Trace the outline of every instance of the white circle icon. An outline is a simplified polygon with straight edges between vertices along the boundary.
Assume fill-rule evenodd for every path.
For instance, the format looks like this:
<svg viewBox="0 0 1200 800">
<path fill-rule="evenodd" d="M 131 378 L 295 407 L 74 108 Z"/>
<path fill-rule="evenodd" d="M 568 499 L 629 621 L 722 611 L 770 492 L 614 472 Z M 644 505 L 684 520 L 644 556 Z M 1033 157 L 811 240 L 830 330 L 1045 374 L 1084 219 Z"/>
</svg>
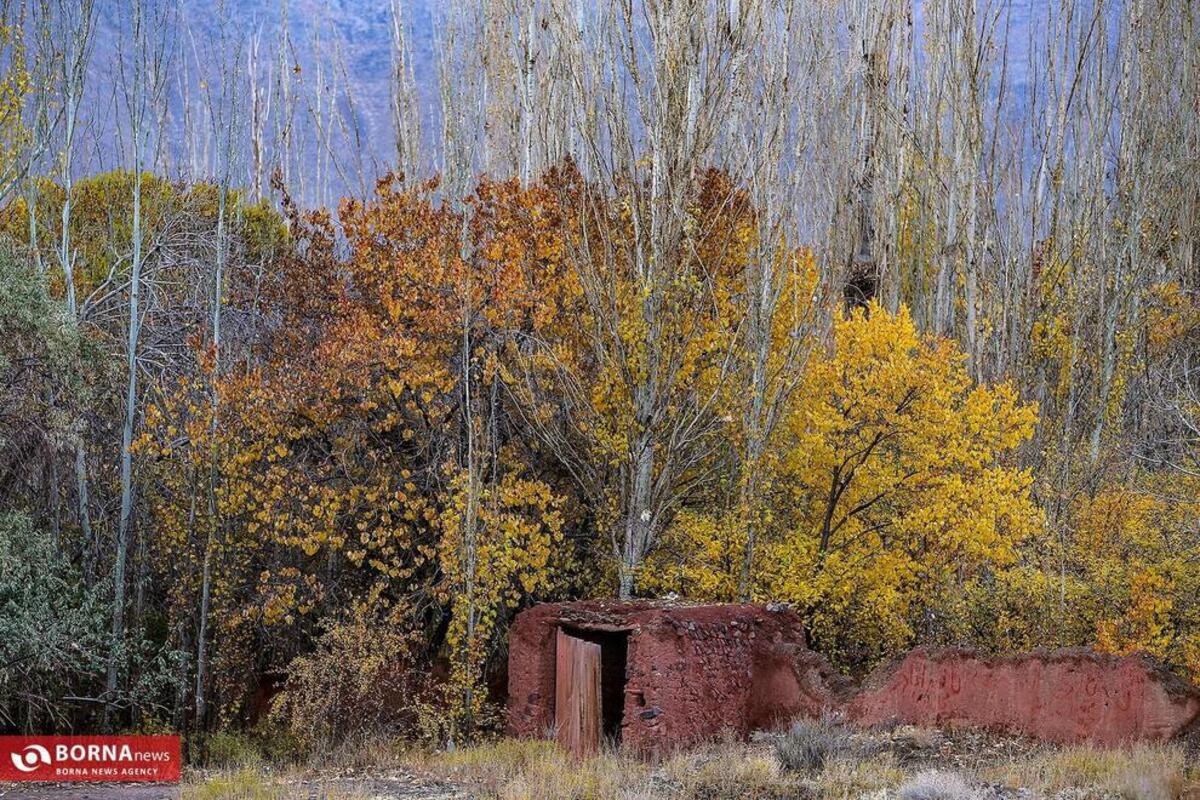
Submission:
<svg viewBox="0 0 1200 800">
<path fill-rule="evenodd" d="M 33 772 L 43 764 L 47 765 L 51 763 L 50 752 L 44 747 L 37 744 L 32 744 L 25 747 L 21 753 L 11 753 L 10 757 L 14 767 L 21 772 Z"/>
</svg>

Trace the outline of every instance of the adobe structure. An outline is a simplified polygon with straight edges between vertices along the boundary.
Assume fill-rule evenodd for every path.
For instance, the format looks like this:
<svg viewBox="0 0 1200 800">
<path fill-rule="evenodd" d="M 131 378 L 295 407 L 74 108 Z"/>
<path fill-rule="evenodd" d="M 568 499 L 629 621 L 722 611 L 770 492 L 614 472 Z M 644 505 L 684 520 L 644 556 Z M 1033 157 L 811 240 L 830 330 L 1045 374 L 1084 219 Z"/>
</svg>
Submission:
<svg viewBox="0 0 1200 800">
<path fill-rule="evenodd" d="M 859 688 L 832 669 L 823 657 L 805 648 L 801 618 L 785 607 L 749 605 L 685 605 L 650 602 L 589 601 L 538 605 L 519 614 L 511 628 L 509 655 L 509 731 L 520 738 L 553 735 L 574 753 L 591 753 L 605 740 L 644 755 L 661 755 L 729 731 L 741 735 L 783 727 L 795 718 L 816 718 L 832 712 L 861 727 L 906 723 L 925 726 L 981 728 L 1061 743 L 1088 741 L 1103 745 L 1172 738 L 1199 725 L 1200 691 L 1145 655 L 1115 657 L 1078 649 L 989 657 L 964 649 L 916 650 L 876 670 Z"/>
<path fill-rule="evenodd" d="M 837 692 L 846 683 L 821 658 L 804 647 L 801 619 L 787 608 L 752 605 L 684 605 L 638 602 L 589 601 L 538 605 L 518 615 L 511 630 L 509 649 L 509 729 L 517 737 L 541 737 L 553 731 L 570 750 L 593 752 L 601 738 L 643 754 L 662 754 L 731 730 L 740 735 L 784 725 L 797 716 L 814 716 L 845 701 Z"/>
<path fill-rule="evenodd" d="M 919 648 L 871 674 L 847 708 L 847 716 L 862 726 L 899 722 L 932 727 L 971 727 L 1001 731 L 1058 743 L 1089 742 L 1100 745 L 1115 745 L 1140 740 L 1166 740 L 1181 734 L 1200 714 L 1200 691 L 1148 656 L 1140 654 L 1120 657 L 1078 648 L 989 657 L 969 650 L 953 648 L 934 650 Z"/>
</svg>

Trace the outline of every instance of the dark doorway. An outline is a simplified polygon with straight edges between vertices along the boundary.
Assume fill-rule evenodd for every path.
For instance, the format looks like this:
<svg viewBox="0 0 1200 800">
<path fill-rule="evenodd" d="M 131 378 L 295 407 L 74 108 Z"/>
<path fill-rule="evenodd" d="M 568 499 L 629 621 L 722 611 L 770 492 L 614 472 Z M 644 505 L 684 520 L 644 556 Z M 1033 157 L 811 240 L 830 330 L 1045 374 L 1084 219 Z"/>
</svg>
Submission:
<svg viewBox="0 0 1200 800">
<path fill-rule="evenodd" d="M 627 678 L 628 632 L 623 630 L 616 631 L 572 628 L 563 627 L 564 632 L 571 636 L 600 646 L 600 674 L 601 732 L 605 740 L 616 746 L 620 743 L 622 722 L 624 717 L 625 693 Z"/>
</svg>

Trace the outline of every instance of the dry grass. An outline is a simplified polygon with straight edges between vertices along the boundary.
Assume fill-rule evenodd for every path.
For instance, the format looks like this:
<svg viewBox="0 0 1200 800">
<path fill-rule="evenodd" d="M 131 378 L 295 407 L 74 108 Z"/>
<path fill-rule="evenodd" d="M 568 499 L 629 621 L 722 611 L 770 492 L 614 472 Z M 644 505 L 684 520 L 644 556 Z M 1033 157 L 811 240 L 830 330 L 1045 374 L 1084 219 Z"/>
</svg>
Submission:
<svg viewBox="0 0 1200 800">
<path fill-rule="evenodd" d="M 799 720 L 792 725 L 790 729 L 775 738 L 775 750 L 777 758 L 786 769 L 797 771 L 816 771 L 832 759 L 849 756 L 856 748 L 853 737 L 841 727 L 824 720 L 819 721 Z"/>
<path fill-rule="evenodd" d="M 927 770 L 905 781 L 898 791 L 899 800 L 971 800 L 974 793 L 965 780 L 958 773 L 935 770 Z"/>
<path fill-rule="evenodd" d="M 656 766 L 611 751 L 579 762 L 556 749 L 552 743 L 504 740 L 454 753 L 423 757 L 422 768 L 479 788 L 481 796 L 506 800 L 561 798 L 568 800 L 691 800 L 815 798 L 826 800 L 856 800 L 863 798 L 910 800 L 973 800 L 977 798 L 1008 797 L 1132 800 L 1174 800 L 1181 797 L 1191 775 L 1182 749 L 1171 746 L 1143 746 L 1120 750 L 1080 747 L 1042 750 L 1019 760 L 987 762 L 972 768 L 933 764 L 909 765 L 888 749 L 891 739 L 876 746 L 833 748 L 825 761 L 794 770 L 786 769 L 774 745 L 724 741 L 675 756 Z M 937 734 L 926 731 L 929 741 L 937 741 Z"/>
<path fill-rule="evenodd" d="M 1124 749 L 1106 749 L 1078 746 L 1046 751 L 1026 760 L 1000 765 L 985 771 L 985 777 L 1007 786 L 1015 787 L 1032 786 L 1050 794 L 1076 789 L 1100 792 L 1128 800 L 1173 800 L 1181 795 L 1188 778 L 1189 766 L 1182 748 L 1171 745 L 1140 745 Z"/>
<path fill-rule="evenodd" d="M 894 795 L 888 794 L 905 778 L 905 773 L 895 762 L 894 758 L 887 753 L 861 758 L 839 758 L 828 762 L 811 783 L 813 796 L 828 800 L 857 800 L 868 797 L 888 797 Z"/>
<path fill-rule="evenodd" d="M 728 739 L 673 756 L 656 765 L 620 753 L 606 752 L 590 759 L 576 760 L 548 742 L 500 741 L 450 753 L 415 754 L 410 767 L 474 787 L 479 796 L 501 800 L 751 800 L 789 800 L 812 797 L 859 798 L 865 793 L 895 786 L 904 776 L 889 757 L 867 760 L 832 758 L 816 771 L 798 772 L 784 769 L 770 744 L 750 745 Z"/>
<path fill-rule="evenodd" d="M 403 759 L 407 765 L 420 771 L 434 772 L 454 780 L 461 780 L 491 787 L 497 787 L 526 773 L 555 767 L 567 757 L 552 742 L 539 740 L 520 740 L 507 738 L 449 752 L 428 753 L 428 751 L 412 750 L 405 753 Z"/>
<path fill-rule="evenodd" d="M 446 754 L 439 759 L 448 770 L 448 777 L 479 786 L 483 795 L 508 800 L 536 800 L 549 797 L 561 797 L 565 800 L 615 800 L 626 797 L 646 772 L 644 766 L 611 753 L 603 753 L 593 758 L 578 761 L 547 742 L 518 742 L 503 740 L 497 743 Z"/>
<path fill-rule="evenodd" d="M 481 800 L 813 800 L 993 800 L 997 798 L 1045 798 L 1049 800 L 1178 800 L 1200 776 L 1179 747 L 1161 745 L 1111 751 L 1092 747 L 1044 748 L 1014 759 L 1001 747 L 979 746 L 979 757 L 968 766 L 935 760 L 910 763 L 909 739 L 923 734 L 919 731 L 900 737 L 892 735 L 833 750 L 822 763 L 789 770 L 771 740 L 749 744 L 729 739 L 678 754 L 655 765 L 613 750 L 585 760 L 573 759 L 550 742 L 501 739 L 448 753 L 399 748 L 390 742 L 365 742 L 325 754 L 315 765 L 272 775 L 266 764 L 251 764 L 224 770 L 185 786 L 184 800 L 275 800 L 312 796 L 332 800 L 380 795 L 367 784 L 381 776 L 402 774 L 431 787 L 429 797 L 463 797 Z M 339 776 L 333 787 L 312 795 L 313 786 L 330 786 L 329 776 Z"/>
<path fill-rule="evenodd" d="M 413 768 L 473 787 L 479 796 L 501 800 L 545 800 L 552 797 L 567 800 L 658 800 L 663 797 L 684 800 L 715 800 L 741 798 L 748 800 L 780 800 L 797 797 L 802 788 L 800 780 L 783 770 L 768 748 L 753 748 L 732 741 L 720 742 L 677 755 L 656 765 L 611 750 L 584 760 L 575 759 L 548 742 L 515 741 L 507 739 L 449 753 L 417 754 L 407 763 Z"/>
<path fill-rule="evenodd" d="M 784 770 L 771 751 L 764 748 L 752 748 L 738 742 L 726 741 L 722 743 L 675 756 L 662 765 L 657 786 L 667 791 L 656 794 L 648 792 L 643 796 L 682 798 L 689 800 L 704 800 L 708 798 L 746 798 L 750 800 L 770 800 L 796 797 L 802 786 L 800 779 Z M 647 789 L 656 788 L 653 782 Z"/>
<path fill-rule="evenodd" d="M 185 784 L 181 789 L 181 800 L 288 800 L 292 796 L 287 786 L 281 785 L 268 775 L 254 768 L 248 767 L 240 769 L 219 772 Z"/>
</svg>

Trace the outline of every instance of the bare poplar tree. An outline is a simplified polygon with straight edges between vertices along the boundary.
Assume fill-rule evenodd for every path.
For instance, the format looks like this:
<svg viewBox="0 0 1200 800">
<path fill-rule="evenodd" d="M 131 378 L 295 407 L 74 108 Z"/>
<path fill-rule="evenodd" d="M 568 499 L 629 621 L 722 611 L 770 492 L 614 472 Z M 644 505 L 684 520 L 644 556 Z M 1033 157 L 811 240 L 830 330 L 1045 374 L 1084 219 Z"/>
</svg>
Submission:
<svg viewBox="0 0 1200 800">
<path fill-rule="evenodd" d="M 631 405 L 630 431 L 612 479 L 577 448 L 565 446 L 559 433 L 537 426 L 600 508 L 614 504 L 607 534 L 617 566 L 620 596 L 627 599 L 633 592 L 636 573 L 680 502 L 696 487 L 694 471 L 713 451 L 720 425 L 714 399 L 734 369 L 732 352 L 717 358 L 714 390 L 701 390 L 682 377 L 683 350 L 669 328 L 680 285 L 693 278 L 702 285 L 713 277 L 699 274 L 686 244 L 688 209 L 704 169 L 713 162 L 714 150 L 732 101 L 729 71 L 742 68 L 749 38 L 734 34 L 745 21 L 739 4 L 717 6 L 698 1 L 677 3 L 648 2 L 637 10 L 625 3 L 609 2 L 591 10 L 560 4 L 553 9 L 554 36 L 573 91 L 569 102 L 578 144 L 574 154 L 586 179 L 578 209 L 582 219 L 611 215 L 614 202 L 628 212 L 632 236 L 619 238 L 603 221 L 595 227 L 596 237 L 581 236 L 571 244 L 570 262 L 578 270 L 594 328 L 588 332 L 590 346 L 602 362 L 616 364 Z M 627 339 L 628 325 L 617 297 L 619 282 L 628 279 L 637 302 L 637 341 Z M 571 387 L 557 383 L 553 389 L 530 382 L 525 388 L 533 396 L 544 390 L 573 393 Z M 584 419 L 571 421 L 575 435 L 587 440 Z"/>
<path fill-rule="evenodd" d="M 406 182 L 410 184 L 421 177 L 421 151 L 423 143 L 421 136 L 421 111 L 414 71 L 413 58 L 410 47 L 410 35 L 404 13 L 404 0 L 391 0 L 392 75 L 390 89 L 390 100 L 395 141 L 395 167 L 404 174 Z"/>
<path fill-rule="evenodd" d="M 68 314 L 77 326 L 80 320 L 75 283 L 75 268 L 77 257 L 71 238 L 71 227 L 74 181 L 74 159 L 80 107 L 93 48 L 96 15 L 93 0 L 60 0 L 56 6 L 57 27 L 63 43 L 56 90 L 62 103 L 62 137 L 58 162 L 58 173 L 63 189 L 63 201 L 59 217 L 60 229 L 56 257 L 64 278 L 65 296 Z M 86 448 L 87 436 L 84 420 L 78 420 L 79 430 L 73 440 L 73 466 L 78 520 L 85 543 L 87 573 L 93 577 L 99 555 L 100 544 L 92 530 Z"/>
<path fill-rule="evenodd" d="M 469 264 L 473 256 L 465 204 L 478 172 L 476 143 L 482 141 L 488 94 L 486 73 L 472 46 L 485 21 L 480 9 L 451 8 L 439 22 L 438 72 L 442 131 L 443 203 L 462 215 L 458 257 Z M 461 392 L 464 424 L 457 466 L 466 474 L 465 501 L 461 520 L 459 560 L 463 567 L 463 591 L 467 604 L 463 648 L 475 648 L 478 619 L 477 595 L 480 504 L 488 455 L 491 449 L 486 439 L 491 432 L 486 425 L 485 399 L 478 382 L 476 359 L 474 287 L 469 272 L 459 294 L 462 304 L 460 312 L 459 388 Z M 461 701 L 466 729 L 474 727 L 475 682 L 467 681 Z M 462 661 L 469 663 L 470 653 Z"/>
<path fill-rule="evenodd" d="M 261 29 L 255 31 L 249 38 L 246 55 L 247 91 L 249 98 L 250 160 L 249 170 L 251 191 L 255 200 L 263 200 L 267 166 L 267 150 L 266 133 L 268 122 L 271 118 L 271 104 L 273 97 L 269 84 L 269 72 L 264 75 L 261 63 L 262 34 Z"/>
<path fill-rule="evenodd" d="M 804 73 L 804 58 L 828 51 L 827 29 L 808 15 L 816 12 L 791 3 L 745 3 L 741 17 L 730 19 L 730 34 L 740 55 L 728 78 L 733 88 L 729 125 L 719 149 L 727 171 L 745 187 L 755 209 L 755 237 L 745 272 L 743 339 L 739 346 L 738 383 L 745 386 L 741 421 L 744 439 L 738 458 L 738 514 L 745 542 L 737 592 L 741 600 L 751 599 L 755 553 L 763 525 L 762 489 L 763 456 L 801 376 L 808 349 L 815 340 L 824 307 L 823 298 L 806 294 L 814 288 L 820 296 L 823 287 L 808 285 L 795 243 L 803 223 L 797 209 L 815 176 L 805 155 L 814 144 L 809 114 L 815 114 L 826 89 Z"/>
<path fill-rule="evenodd" d="M 47 27 L 50 17 L 47 2 L 31 3 L 32 10 L 23 2 L 0 0 L 0 90 L 4 95 L 4 102 L 0 106 L 0 206 L 6 206 L 14 193 L 27 186 L 49 142 L 50 97 L 47 81 L 53 70 L 52 65 L 56 57 Z M 30 215 L 26 221 L 36 233 L 36 218 Z"/>
<path fill-rule="evenodd" d="M 276 60 L 272 90 L 274 97 L 272 105 L 279 110 L 274 116 L 272 128 L 272 154 L 273 172 L 277 171 L 284 185 L 290 187 L 296 186 L 296 197 L 305 197 L 304 171 L 297 173 L 293 163 L 302 157 L 297 150 L 297 118 L 296 111 L 300 86 L 300 68 L 290 36 L 287 0 L 280 0 L 280 18 L 276 52 Z"/>
<path fill-rule="evenodd" d="M 207 61 L 217 67 L 218 75 L 205 83 L 204 96 L 214 149 L 213 179 L 217 189 L 217 221 L 215 235 L 215 256 L 212 273 L 210 348 L 213 362 L 209 385 L 209 410 L 208 475 L 206 488 L 207 524 L 203 554 L 200 603 L 196 639 L 196 674 L 194 698 L 195 719 L 198 725 L 203 725 L 207 708 L 206 691 L 208 660 L 208 625 L 212 587 L 212 560 L 221 535 L 221 524 L 218 494 L 220 479 L 220 454 L 218 444 L 219 416 L 219 383 L 222 372 L 222 328 L 224 297 L 229 246 L 228 233 L 232 180 L 238 173 L 240 133 L 246 121 L 245 113 L 236 73 L 243 61 L 244 40 L 233 32 L 228 8 L 224 6 L 221 33 Z"/>
<path fill-rule="evenodd" d="M 132 176 L 131 254 L 128 287 L 128 321 L 126 343 L 126 362 L 127 376 L 120 456 L 120 508 L 114 555 L 112 637 L 105 688 L 106 716 L 116 698 L 121 661 L 124 653 L 126 576 L 129 537 L 134 503 L 132 444 L 138 413 L 138 347 L 142 322 L 140 302 L 145 237 L 142 215 L 142 184 L 148 147 L 154 135 L 154 113 L 164 91 L 168 52 L 168 14 L 160 9 L 147 9 L 142 0 L 133 0 L 128 19 L 130 26 L 128 49 L 118 54 L 117 69 L 124 105 L 125 122 L 128 130 L 128 161 Z"/>
</svg>

